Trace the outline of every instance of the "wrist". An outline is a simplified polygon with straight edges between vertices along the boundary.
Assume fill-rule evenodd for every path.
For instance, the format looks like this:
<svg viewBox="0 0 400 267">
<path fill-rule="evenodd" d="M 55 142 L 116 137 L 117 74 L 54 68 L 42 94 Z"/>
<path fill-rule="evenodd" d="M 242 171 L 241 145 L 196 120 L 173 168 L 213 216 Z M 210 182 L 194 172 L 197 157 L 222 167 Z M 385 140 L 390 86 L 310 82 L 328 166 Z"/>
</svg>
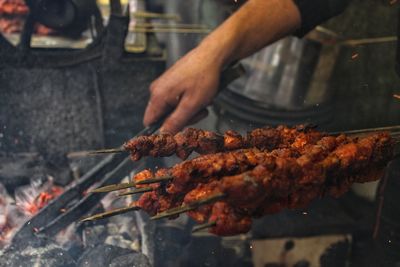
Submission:
<svg viewBox="0 0 400 267">
<path fill-rule="evenodd" d="M 218 44 L 219 43 L 214 41 L 208 40 L 204 40 L 195 48 L 195 52 L 204 60 L 207 65 L 207 63 L 219 69 L 222 69 L 227 63 L 227 57 L 224 50 L 222 46 Z"/>
<path fill-rule="evenodd" d="M 225 66 L 229 64 L 238 58 L 234 58 L 236 46 L 240 39 L 237 35 L 238 31 L 234 29 L 234 26 L 231 22 L 229 26 L 225 23 L 218 28 L 204 39 L 198 46 L 197 49 L 207 57 L 210 61 L 221 69 Z"/>
</svg>

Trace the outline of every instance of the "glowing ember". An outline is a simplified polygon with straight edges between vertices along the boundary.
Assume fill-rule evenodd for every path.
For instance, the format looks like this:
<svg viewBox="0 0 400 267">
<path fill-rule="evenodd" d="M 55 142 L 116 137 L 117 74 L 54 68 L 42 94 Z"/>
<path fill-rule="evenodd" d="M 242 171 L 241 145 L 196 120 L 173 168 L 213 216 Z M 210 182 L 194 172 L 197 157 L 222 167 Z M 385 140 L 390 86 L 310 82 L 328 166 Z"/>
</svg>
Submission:
<svg viewBox="0 0 400 267">
<path fill-rule="evenodd" d="M 35 180 L 29 185 L 20 187 L 15 190 L 15 199 L 9 196 L 5 188 L 0 183 L 0 248 L 5 246 L 11 239 L 14 234 L 24 222 L 28 220 L 51 201 L 63 192 L 62 188 L 54 185 L 52 177 L 48 177 L 47 181 Z M 36 233 L 39 229 L 31 229 Z"/>
<path fill-rule="evenodd" d="M 36 214 L 39 210 L 46 206 L 50 201 L 62 193 L 62 188 L 54 186 L 50 190 L 45 192 L 41 192 L 34 201 L 25 205 L 24 205 L 23 209 L 27 212 L 32 215 Z"/>
</svg>

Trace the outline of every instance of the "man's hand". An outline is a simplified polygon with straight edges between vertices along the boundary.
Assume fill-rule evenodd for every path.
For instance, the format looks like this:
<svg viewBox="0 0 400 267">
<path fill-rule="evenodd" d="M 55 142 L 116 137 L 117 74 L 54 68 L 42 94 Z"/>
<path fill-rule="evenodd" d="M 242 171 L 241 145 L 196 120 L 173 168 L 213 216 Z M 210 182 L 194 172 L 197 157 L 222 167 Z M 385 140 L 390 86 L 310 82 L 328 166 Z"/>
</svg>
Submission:
<svg viewBox="0 0 400 267">
<path fill-rule="evenodd" d="M 221 64 L 219 64 L 217 58 L 212 58 L 213 54 L 201 48 L 198 48 L 193 50 L 181 59 L 161 76 L 151 84 L 150 89 L 151 94 L 144 118 L 144 123 L 146 126 L 154 122 L 167 113 L 172 111 L 171 115 L 166 119 L 161 129 L 164 132 L 175 133 L 180 130 L 186 125 L 203 114 L 202 110 L 211 103 L 218 90 L 221 68 Z"/>
<path fill-rule="evenodd" d="M 180 60 L 151 85 L 151 97 L 144 116 L 144 125 L 148 125 L 172 111 L 171 115 L 167 118 L 162 127 L 162 131 L 175 133 L 183 128 L 193 118 L 197 117 L 198 112 L 210 104 L 217 91 L 221 71 L 223 66 L 254 53 L 263 47 L 289 34 L 298 28 L 302 22 L 299 11 L 293 0 L 249 0 L 236 12 L 202 41 L 200 45 Z"/>
</svg>

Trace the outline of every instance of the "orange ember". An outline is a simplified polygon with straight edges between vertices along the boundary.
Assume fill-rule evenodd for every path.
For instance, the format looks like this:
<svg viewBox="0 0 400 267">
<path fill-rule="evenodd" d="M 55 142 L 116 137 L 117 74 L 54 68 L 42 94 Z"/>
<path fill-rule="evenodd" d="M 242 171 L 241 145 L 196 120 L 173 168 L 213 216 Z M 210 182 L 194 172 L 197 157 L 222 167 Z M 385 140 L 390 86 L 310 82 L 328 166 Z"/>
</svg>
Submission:
<svg viewBox="0 0 400 267">
<path fill-rule="evenodd" d="M 48 191 L 40 193 L 36 199 L 31 203 L 30 203 L 24 207 L 25 211 L 33 215 L 37 213 L 37 212 L 48 204 L 51 200 L 55 198 L 63 192 L 63 189 L 60 187 L 54 186 Z"/>
</svg>

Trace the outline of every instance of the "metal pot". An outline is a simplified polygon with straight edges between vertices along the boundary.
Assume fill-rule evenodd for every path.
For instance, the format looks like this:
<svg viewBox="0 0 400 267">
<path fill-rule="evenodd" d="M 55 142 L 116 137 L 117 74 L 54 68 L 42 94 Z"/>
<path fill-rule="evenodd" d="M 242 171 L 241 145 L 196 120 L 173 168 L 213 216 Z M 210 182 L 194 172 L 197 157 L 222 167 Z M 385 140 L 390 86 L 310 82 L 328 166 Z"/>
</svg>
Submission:
<svg viewBox="0 0 400 267">
<path fill-rule="evenodd" d="M 267 108 L 280 109 L 291 111 L 296 111 L 303 110 L 326 104 L 330 101 L 332 93 L 328 84 L 331 75 L 338 51 L 337 47 L 330 47 L 324 46 L 317 42 L 306 39 L 302 40 L 294 37 L 288 37 L 271 45 L 250 57 L 242 61 L 247 71 L 247 75 L 230 86 L 231 90 L 248 98 L 258 102 Z"/>
<path fill-rule="evenodd" d="M 333 91 L 329 84 L 330 79 L 339 51 L 339 46 L 326 45 L 315 39 L 288 37 L 265 48 L 242 61 L 247 71 L 246 75 L 231 85 L 227 92 L 222 93 L 217 102 L 218 107 L 246 121 L 261 124 L 295 124 L 309 121 L 320 124 L 328 123 L 332 111 L 331 102 Z"/>
</svg>

